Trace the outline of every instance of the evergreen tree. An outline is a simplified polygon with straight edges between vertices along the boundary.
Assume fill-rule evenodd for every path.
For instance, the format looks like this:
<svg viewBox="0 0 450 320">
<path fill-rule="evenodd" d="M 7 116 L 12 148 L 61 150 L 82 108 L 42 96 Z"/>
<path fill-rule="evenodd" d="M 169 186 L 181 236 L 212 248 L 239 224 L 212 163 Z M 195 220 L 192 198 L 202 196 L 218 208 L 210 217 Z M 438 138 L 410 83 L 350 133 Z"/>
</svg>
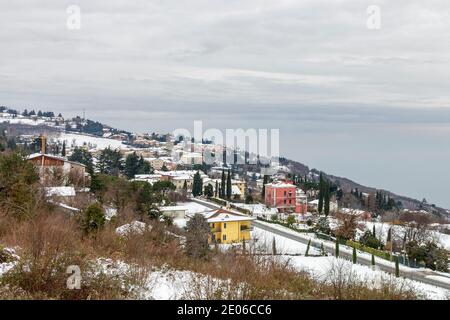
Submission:
<svg viewBox="0 0 450 320">
<path fill-rule="evenodd" d="M 28 113 L 27 109 L 25 109 L 22 114 L 24 116 L 28 116 Z"/>
<path fill-rule="evenodd" d="M 66 144 L 64 140 L 63 142 L 61 154 L 64 158 L 66 155 Z"/>
<path fill-rule="evenodd" d="M 195 175 L 194 175 L 192 191 L 193 196 L 196 197 L 202 195 L 202 189 L 203 189 L 201 176 L 198 170 Z"/>
<path fill-rule="evenodd" d="M 89 172 L 92 176 L 93 172 L 93 159 L 91 153 L 86 150 L 82 148 L 75 147 L 74 151 L 68 159 L 70 161 L 78 162 L 85 165 L 88 173 Z"/>
<path fill-rule="evenodd" d="M 263 181 L 262 194 L 262 198 L 263 202 L 265 198 L 265 186 L 268 182 L 268 180 L 269 176 L 265 175 L 264 174 Z"/>
<path fill-rule="evenodd" d="M 275 255 L 277 254 L 276 243 L 275 237 L 273 237 L 272 246 L 272 254 Z"/>
<path fill-rule="evenodd" d="M 319 194 L 318 211 L 320 213 L 322 213 L 323 208 L 324 196 L 324 181 L 322 172 L 320 173 L 319 184 Z"/>
<path fill-rule="evenodd" d="M 105 223 L 105 216 L 103 210 L 103 209 L 99 204 L 95 203 L 90 205 L 85 209 L 81 222 L 82 229 L 87 233 L 91 233 L 92 232 L 97 231 L 103 227 Z"/>
<path fill-rule="evenodd" d="M 214 195 L 213 186 L 210 184 L 209 184 L 204 187 L 204 195 L 207 196 L 208 199 L 212 197 Z"/>
<path fill-rule="evenodd" d="M 330 187 L 328 183 L 329 182 L 325 182 L 324 185 L 324 200 L 323 198 L 324 204 L 324 213 L 327 217 L 328 216 L 330 209 Z"/>
<path fill-rule="evenodd" d="M 306 258 L 309 254 L 309 252 L 311 241 L 311 239 L 309 239 L 306 250 L 305 254 Z"/>
<path fill-rule="evenodd" d="M 148 174 L 153 172 L 153 170 L 149 162 L 144 159 L 142 155 L 141 155 L 139 159 L 138 166 L 138 170 L 137 174 Z"/>
<path fill-rule="evenodd" d="M 98 168 L 101 173 L 118 176 L 119 173 L 123 166 L 122 161 L 122 157 L 119 150 L 113 150 L 109 148 L 109 147 L 101 151 L 98 161 Z"/>
<path fill-rule="evenodd" d="M 374 254 L 372 254 L 371 261 L 371 265 L 374 266 L 375 266 L 375 258 Z"/>
<path fill-rule="evenodd" d="M 220 194 L 220 198 L 224 199 L 225 198 L 226 182 L 225 174 L 224 170 L 222 170 L 221 185 Z"/>
<path fill-rule="evenodd" d="M 353 264 L 356 264 L 357 262 L 357 252 L 355 247 L 353 247 L 353 251 L 352 256 Z"/>
<path fill-rule="evenodd" d="M 372 233 L 373 237 L 376 237 L 376 233 L 375 224 L 373 225 L 373 229 Z"/>
<path fill-rule="evenodd" d="M 130 179 L 134 178 L 134 176 L 138 173 L 139 169 L 139 158 L 136 153 L 137 152 L 133 152 L 126 157 L 125 164 L 124 172 L 126 176 Z"/>
<path fill-rule="evenodd" d="M 339 257 L 339 240 L 337 237 L 336 241 L 335 250 L 335 256 L 338 257 Z"/>
<path fill-rule="evenodd" d="M 391 236 L 392 230 L 392 228 L 389 228 L 387 236 L 387 241 L 386 239 L 387 244 L 389 242 L 391 242 L 391 238 L 392 234 Z"/>
<path fill-rule="evenodd" d="M 227 199 L 231 199 L 232 194 L 232 190 L 231 173 L 229 169 L 227 178 L 226 195 Z"/>
</svg>

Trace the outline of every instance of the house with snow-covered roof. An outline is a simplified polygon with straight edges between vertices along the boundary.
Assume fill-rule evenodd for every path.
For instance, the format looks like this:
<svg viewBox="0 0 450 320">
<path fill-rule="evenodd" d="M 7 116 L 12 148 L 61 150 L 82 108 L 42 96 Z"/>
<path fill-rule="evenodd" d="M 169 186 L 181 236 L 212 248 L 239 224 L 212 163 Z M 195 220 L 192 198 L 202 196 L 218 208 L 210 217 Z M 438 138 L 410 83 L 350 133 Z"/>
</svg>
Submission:
<svg viewBox="0 0 450 320">
<path fill-rule="evenodd" d="M 250 240 L 251 236 L 250 232 L 251 228 L 251 221 L 255 220 L 255 218 L 227 210 L 223 209 L 217 209 L 205 213 L 204 215 L 211 228 L 210 242 L 215 243 L 222 243 L 226 244 L 233 243 L 237 243 Z"/>
</svg>

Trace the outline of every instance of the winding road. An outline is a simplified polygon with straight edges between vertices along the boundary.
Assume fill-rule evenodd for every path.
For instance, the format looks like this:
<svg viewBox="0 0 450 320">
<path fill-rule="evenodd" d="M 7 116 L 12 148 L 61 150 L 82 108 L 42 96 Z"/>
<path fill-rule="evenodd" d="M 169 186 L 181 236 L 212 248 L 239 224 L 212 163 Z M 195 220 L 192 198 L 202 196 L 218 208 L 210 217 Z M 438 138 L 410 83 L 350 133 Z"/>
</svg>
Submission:
<svg viewBox="0 0 450 320">
<path fill-rule="evenodd" d="M 306 244 L 311 240 L 311 246 L 320 247 L 322 243 L 326 251 L 332 255 L 335 255 L 335 243 L 328 241 L 314 239 L 305 234 L 300 233 L 296 234 L 289 229 L 285 231 L 281 228 L 273 226 L 269 223 L 266 223 L 256 220 L 251 223 L 255 227 L 301 243 Z M 442 288 L 450 290 L 450 276 L 445 276 L 441 273 L 438 273 L 428 269 L 422 269 L 416 270 L 411 268 L 407 268 L 400 265 L 400 276 L 412 280 L 417 281 Z M 395 266 L 394 262 L 390 262 L 377 257 L 378 262 L 375 262 L 377 268 L 388 273 L 395 274 Z M 352 248 L 340 244 L 339 257 L 341 258 L 352 261 Z M 363 252 L 358 251 L 357 263 L 367 266 L 371 266 L 371 258 L 361 254 Z M 205 200 L 196 199 L 192 198 L 191 201 L 195 202 L 212 209 L 220 208 L 220 206 L 214 203 L 209 202 Z M 435 278 L 430 278 L 429 276 L 433 276 Z"/>
</svg>

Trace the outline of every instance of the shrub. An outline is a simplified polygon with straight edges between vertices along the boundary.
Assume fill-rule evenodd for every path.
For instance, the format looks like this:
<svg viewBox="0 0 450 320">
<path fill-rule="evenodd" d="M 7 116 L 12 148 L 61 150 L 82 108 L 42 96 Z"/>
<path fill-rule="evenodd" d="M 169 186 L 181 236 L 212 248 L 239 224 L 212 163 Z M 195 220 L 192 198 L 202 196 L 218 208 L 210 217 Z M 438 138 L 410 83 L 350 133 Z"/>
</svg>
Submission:
<svg viewBox="0 0 450 320">
<path fill-rule="evenodd" d="M 382 245 L 381 241 L 380 241 L 374 236 L 372 232 L 368 231 L 366 231 L 360 239 L 360 243 L 364 245 L 365 246 L 376 249 L 379 249 Z"/>
<path fill-rule="evenodd" d="M 103 209 L 98 203 L 94 203 L 94 204 L 89 205 L 84 211 L 81 223 L 82 228 L 85 232 L 86 233 L 90 233 L 96 231 L 97 231 L 103 227 L 105 223 L 105 216 L 103 210 Z"/>
</svg>

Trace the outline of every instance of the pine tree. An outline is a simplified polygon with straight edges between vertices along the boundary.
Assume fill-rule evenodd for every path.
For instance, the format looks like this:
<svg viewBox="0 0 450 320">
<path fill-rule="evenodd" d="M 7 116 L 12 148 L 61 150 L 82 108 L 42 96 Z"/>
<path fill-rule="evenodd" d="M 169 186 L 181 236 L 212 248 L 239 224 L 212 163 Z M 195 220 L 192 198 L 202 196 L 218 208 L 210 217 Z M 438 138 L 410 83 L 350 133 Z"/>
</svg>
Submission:
<svg viewBox="0 0 450 320">
<path fill-rule="evenodd" d="M 306 258 L 309 254 L 309 251 L 311 242 L 311 238 L 308 242 L 305 254 Z"/>
<path fill-rule="evenodd" d="M 352 256 L 353 264 L 356 264 L 357 262 L 357 252 L 355 247 L 353 247 L 353 252 Z"/>
<path fill-rule="evenodd" d="M 125 165 L 124 172 L 125 170 L 125 175 L 130 179 L 134 178 L 134 176 L 138 173 L 139 167 L 139 158 L 136 153 L 135 151 L 127 156 L 125 161 Z"/>
<path fill-rule="evenodd" d="M 335 252 L 335 256 L 338 257 L 339 257 L 339 240 L 337 237 L 336 241 Z"/>
<path fill-rule="evenodd" d="M 226 195 L 227 199 L 231 199 L 232 193 L 232 188 L 231 177 L 231 173 L 229 169 L 227 178 Z"/>
</svg>

